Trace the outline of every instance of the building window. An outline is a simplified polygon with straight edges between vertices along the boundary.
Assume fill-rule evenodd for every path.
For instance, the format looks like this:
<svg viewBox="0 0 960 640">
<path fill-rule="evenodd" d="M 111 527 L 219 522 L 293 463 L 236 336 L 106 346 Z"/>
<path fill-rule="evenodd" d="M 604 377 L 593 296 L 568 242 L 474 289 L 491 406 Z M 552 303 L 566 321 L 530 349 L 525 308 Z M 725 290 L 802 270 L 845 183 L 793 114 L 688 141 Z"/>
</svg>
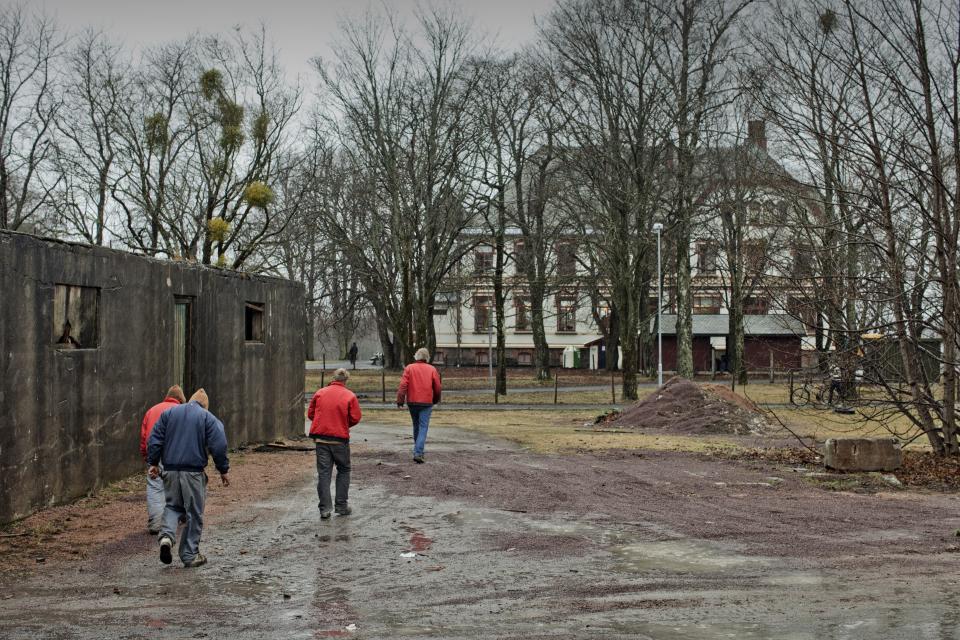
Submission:
<svg viewBox="0 0 960 640">
<path fill-rule="evenodd" d="M 525 269 L 528 265 L 530 257 L 526 242 L 521 239 L 514 242 L 514 262 L 516 263 L 518 271 Z"/>
<path fill-rule="evenodd" d="M 717 270 L 717 261 L 718 253 L 716 244 L 708 241 L 702 241 L 697 243 L 697 262 L 696 264 L 698 273 L 703 274 L 715 274 Z"/>
<path fill-rule="evenodd" d="M 57 284 L 54 291 L 53 341 L 59 349 L 94 349 L 98 347 L 98 307 L 100 290 L 96 288 Z"/>
<path fill-rule="evenodd" d="M 557 297 L 557 333 L 572 333 L 576 332 L 576 318 L 577 302 L 575 297 Z"/>
<path fill-rule="evenodd" d="M 528 300 L 523 297 L 514 295 L 515 321 L 515 331 L 520 332 L 526 332 L 530 331 L 530 324 Z"/>
<path fill-rule="evenodd" d="M 528 366 L 532 365 L 532 356 L 530 352 L 523 351 L 518 353 L 517 357 L 517 361 L 518 365 Z"/>
<path fill-rule="evenodd" d="M 249 342 L 264 342 L 263 320 L 264 303 L 247 302 L 245 306 L 245 340 Z"/>
<path fill-rule="evenodd" d="M 712 314 L 718 314 L 722 303 L 720 295 L 695 295 L 693 298 L 693 313 L 701 315 Z"/>
<path fill-rule="evenodd" d="M 808 327 L 815 327 L 817 324 L 817 313 L 813 304 L 809 301 L 799 297 L 791 296 L 787 300 L 787 313 L 794 318 L 798 319 Z"/>
<path fill-rule="evenodd" d="M 743 302 L 743 310 L 744 314 L 755 315 L 763 315 L 768 313 L 769 307 L 769 299 L 764 297 L 754 296 L 747 296 Z"/>
<path fill-rule="evenodd" d="M 479 247 L 474 252 L 474 275 L 483 275 L 493 270 L 494 264 L 494 253 L 492 247 Z"/>
<path fill-rule="evenodd" d="M 795 278 L 804 278 L 809 277 L 813 274 L 812 259 L 812 251 L 810 247 L 798 247 L 792 251 L 791 276 Z"/>
<path fill-rule="evenodd" d="M 761 240 L 748 241 L 743 243 L 743 253 L 745 266 L 749 273 L 753 275 L 762 274 L 766 269 L 767 245 L 765 241 Z"/>
<path fill-rule="evenodd" d="M 609 329 L 612 315 L 611 305 L 606 301 L 601 301 L 593 308 L 593 316 L 597 323 L 598 328 L 605 334 Z"/>
<path fill-rule="evenodd" d="M 474 333 L 487 333 L 490 322 L 490 296 L 475 296 L 473 305 L 474 319 Z"/>
<path fill-rule="evenodd" d="M 571 277 L 576 275 L 576 245 L 572 242 L 558 242 L 555 247 L 557 263 L 557 275 L 564 277 Z"/>
<path fill-rule="evenodd" d="M 489 365 L 489 357 L 487 351 L 475 351 L 475 363 L 478 365 Z"/>
<path fill-rule="evenodd" d="M 445 352 L 439 349 L 434 352 L 433 360 L 433 364 L 438 364 L 442 365 L 446 363 L 445 356 Z"/>
</svg>

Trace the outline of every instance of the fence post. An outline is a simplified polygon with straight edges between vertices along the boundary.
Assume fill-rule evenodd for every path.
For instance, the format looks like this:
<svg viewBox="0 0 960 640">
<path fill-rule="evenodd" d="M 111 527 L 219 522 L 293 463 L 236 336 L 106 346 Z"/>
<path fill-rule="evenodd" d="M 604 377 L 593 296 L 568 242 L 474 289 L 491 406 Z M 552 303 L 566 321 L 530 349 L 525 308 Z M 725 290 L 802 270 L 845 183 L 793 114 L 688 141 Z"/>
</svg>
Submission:
<svg viewBox="0 0 960 640">
<path fill-rule="evenodd" d="M 382 366 L 381 369 L 382 396 L 382 404 L 386 404 L 385 381 L 385 366 Z"/>
<path fill-rule="evenodd" d="M 559 375 L 555 373 L 555 383 L 554 404 L 558 404 L 558 385 Z"/>
<path fill-rule="evenodd" d="M 615 380 L 614 371 L 611 369 L 611 376 L 610 380 L 611 384 L 611 393 L 612 401 L 615 405 L 616 401 Z"/>
<path fill-rule="evenodd" d="M 769 376 L 769 380 L 770 384 L 773 384 L 775 379 L 774 370 L 774 355 L 771 349 L 769 352 L 770 365 Z"/>
<path fill-rule="evenodd" d="M 791 405 L 794 405 L 794 370 L 792 369 L 788 371 L 789 393 L 789 401 Z"/>
</svg>

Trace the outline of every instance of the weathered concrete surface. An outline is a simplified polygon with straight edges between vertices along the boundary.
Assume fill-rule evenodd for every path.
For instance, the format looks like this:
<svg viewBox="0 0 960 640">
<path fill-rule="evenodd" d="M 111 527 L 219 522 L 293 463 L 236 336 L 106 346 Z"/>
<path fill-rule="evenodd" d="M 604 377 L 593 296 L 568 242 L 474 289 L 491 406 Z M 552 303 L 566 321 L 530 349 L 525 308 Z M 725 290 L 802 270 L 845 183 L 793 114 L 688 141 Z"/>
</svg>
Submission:
<svg viewBox="0 0 960 640">
<path fill-rule="evenodd" d="M 180 262 L 156 260 L 103 248 L 46 240 L 23 234 L 0 232 L 0 445 L 0 522 L 21 517 L 39 506 L 63 502 L 138 470 L 143 464 L 138 452 L 140 420 L 148 407 L 159 401 L 174 378 L 173 334 L 175 297 L 182 296 L 191 301 L 188 394 L 203 385 L 211 397 L 211 410 L 224 420 L 230 445 L 299 433 L 302 425 L 304 295 L 300 285 L 279 279 L 257 277 Z M 53 338 L 54 291 L 57 284 L 99 288 L 97 348 L 58 349 Z M 244 307 L 247 301 L 264 303 L 264 342 L 245 342 Z"/>
<path fill-rule="evenodd" d="M 959 524 L 956 500 L 949 496 L 880 497 L 826 493 L 789 479 L 773 487 L 760 483 L 765 474 L 714 461 L 662 465 L 653 454 L 632 461 L 639 477 L 650 477 L 647 493 L 630 477 L 628 498 L 637 508 L 616 518 L 611 503 L 623 486 L 623 466 L 610 471 L 605 458 L 534 456 L 505 444 L 449 428 L 432 428 L 426 466 L 409 462 L 406 431 L 363 423 L 355 434 L 354 515 L 319 521 L 309 455 L 305 455 L 303 484 L 272 499 L 239 505 L 232 519 L 209 523 L 202 546 L 212 563 L 197 571 L 159 565 L 153 540 L 137 532 L 88 560 L 0 586 L 0 637 L 18 640 L 37 638 L 228 638 L 235 640 L 270 638 L 574 638 L 802 640 L 960 640 L 959 554 L 917 526 L 917 520 L 936 518 L 946 533 Z M 377 481 L 379 476 L 414 486 L 439 474 L 449 483 L 451 468 L 468 460 L 496 461 L 523 479 L 576 468 L 597 488 L 590 512 L 577 507 L 521 513 L 485 503 L 495 478 L 473 485 L 478 493 L 468 496 L 457 486 L 453 495 L 401 495 Z M 783 556 L 774 550 L 792 544 L 786 540 L 759 555 L 749 541 L 774 529 L 793 530 L 793 540 L 827 546 L 833 538 L 843 538 L 845 552 L 824 557 Z M 862 518 L 843 524 L 843 533 L 825 529 L 810 513 L 821 494 L 838 509 L 869 506 L 888 515 L 865 527 Z M 691 535 L 654 502 L 655 494 L 679 485 L 672 511 L 712 520 L 721 515 L 741 526 L 719 530 L 721 522 L 707 523 L 701 535 Z M 563 485 L 545 483 L 528 489 L 547 496 L 566 490 Z M 707 514 L 691 489 L 699 485 L 716 509 Z M 233 485 L 214 499 L 224 499 L 243 488 Z"/>
<path fill-rule="evenodd" d="M 831 438 L 826 441 L 824 447 L 824 465 L 831 469 L 850 472 L 871 471 L 892 471 L 898 469 L 902 463 L 902 452 L 899 444 L 894 438 Z"/>
</svg>

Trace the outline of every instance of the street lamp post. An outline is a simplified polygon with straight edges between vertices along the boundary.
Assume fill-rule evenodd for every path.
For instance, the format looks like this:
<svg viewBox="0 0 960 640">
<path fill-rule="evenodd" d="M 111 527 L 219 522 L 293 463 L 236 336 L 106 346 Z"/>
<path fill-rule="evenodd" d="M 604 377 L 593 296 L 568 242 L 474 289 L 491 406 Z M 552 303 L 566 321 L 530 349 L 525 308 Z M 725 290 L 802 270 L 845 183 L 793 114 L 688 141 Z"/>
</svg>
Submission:
<svg viewBox="0 0 960 640">
<path fill-rule="evenodd" d="M 661 262 L 661 235 L 663 227 L 662 223 L 657 222 L 653 224 L 653 230 L 656 234 L 657 238 L 657 269 L 658 291 L 657 323 L 658 333 L 658 386 L 663 386 L 663 363 L 662 358 L 663 354 L 662 345 L 662 285 Z"/>
</svg>

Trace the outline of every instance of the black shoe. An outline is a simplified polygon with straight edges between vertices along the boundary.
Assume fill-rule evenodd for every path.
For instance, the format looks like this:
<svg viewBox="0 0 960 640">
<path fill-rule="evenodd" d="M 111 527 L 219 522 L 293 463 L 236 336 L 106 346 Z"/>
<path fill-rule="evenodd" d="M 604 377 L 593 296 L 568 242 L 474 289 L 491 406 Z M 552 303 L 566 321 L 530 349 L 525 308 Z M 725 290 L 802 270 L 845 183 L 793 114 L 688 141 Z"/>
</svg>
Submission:
<svg viewBox="0 0 960 640">
<path fill-rule="evenodd" d="M 340 516 L 346 516 L 351 514 L 353 509 L 348 506 L 343 507 L 337 507 L 334 511 Z"/>
<path fill-rule="evenodd" d="M 416 463 L 421 464 L 425 463 L 423 456 L 414 456 L 413 461 Z"/>
<path fill-rule="evenodd" d="M 321 511 L 320 516 L 321 520 L 326 520 L 331 518 L 331 513 L 328 509 L 327 511 Z"/>
<path fill-rule="evenodd" d="M 163 564 L 171 565 L 172 557 L 171 549 L 173 542 L 169 537 L 163 536 L 165 537 L 160 538 L 160 559 Z"/>
</svg>

